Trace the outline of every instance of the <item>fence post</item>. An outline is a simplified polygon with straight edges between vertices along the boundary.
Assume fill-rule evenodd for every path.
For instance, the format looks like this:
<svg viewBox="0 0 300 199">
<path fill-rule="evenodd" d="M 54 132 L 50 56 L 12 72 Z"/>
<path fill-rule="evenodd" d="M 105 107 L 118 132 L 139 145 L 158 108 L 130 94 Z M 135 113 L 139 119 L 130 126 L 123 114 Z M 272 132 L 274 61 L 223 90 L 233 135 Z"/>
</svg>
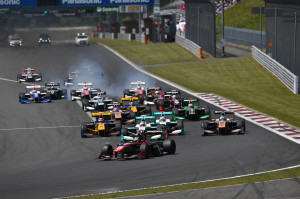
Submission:
<svg viewBox="0 0 300 199">
<path fill-rule="evenodd" d="M 294 76 L 294 94 L 298 94 L 298 76 Z"/>
<path fill-rule="evenodd" d="M 199 50 L 199 59 L 203 59 L 202 52 L 202 47 L 200 47 Z"/>
<path fill-rule="evenodd" d="M 144 35 L 144 43 L 146 46 L 147 42 L 147 37 L 148 36 Z"/>
</svg>

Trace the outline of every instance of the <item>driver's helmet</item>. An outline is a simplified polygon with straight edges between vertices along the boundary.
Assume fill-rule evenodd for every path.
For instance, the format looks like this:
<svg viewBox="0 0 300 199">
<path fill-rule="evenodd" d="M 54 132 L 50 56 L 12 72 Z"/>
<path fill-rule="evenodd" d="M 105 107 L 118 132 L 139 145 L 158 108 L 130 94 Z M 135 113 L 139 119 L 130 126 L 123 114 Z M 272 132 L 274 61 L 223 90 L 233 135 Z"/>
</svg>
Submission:
<svg viewBox="0 0 300 199">
<path fill-rule="evenodd" d="M 162 116 L 159 121 L 161 122 L 165 122 L 166 120 L 164 116 Z"/>
<path fill-rule="evenodd" d="M 190 103 L 189 105 L 188 103 L 188 108 L 192 108 L 193 105 Z"/>
<path fill-rule="evenodd" d="M 220 117 L 220 121 L 225 121 L 225 117 L 223 115 Z"/>
<path fill-rule="evenodd" d="M 105 120 L 101 117 L 99 117 L 98 120 L 98 122 L 103 122 Z"/>
<path fill-rule="evenodd" d="M 176 95 L 172 95 L 172 99 L 176 99 Z"/>
<path fill-rule="evenodd" d="M 54 89 L 54 86 L 50 86 L 50 89 Z"/>
<path fill-rule="evenodd" d="M 137 89 L 141 89 L 141 87 L 139 83 L 137 86 Z"/>
<path fill-rule="evenodd" d="M 144 121 L 141 121 L 139 126 L 141 127 L 145 127 L 146 125 Z"/>
<path fill-rule="evenodd" d="M 159 94 L 159 91 L 157 90 L 156 89 L 155 94 Z"/>
<path fill-rule="evenodd" d="M 114 107 L 113 110 L 113 112 L 118 112 L 118 108 L 116 107 Z"/>
<path fill-rule="evenodd" d="M 30 74 L 32 72 L 29 70 L 28 69 L 27 74 Z"/>
<path fill-rule="evenodd" d="M 36 93 L 37 91 L 37 89 L 33 89 L 32 92 L 32 93 Z"/>
<path fill-rule="evenodd" d="M 87 87 L 83 87 L 83 90 L 87 90 L 89 88 Z"/>
</svg>

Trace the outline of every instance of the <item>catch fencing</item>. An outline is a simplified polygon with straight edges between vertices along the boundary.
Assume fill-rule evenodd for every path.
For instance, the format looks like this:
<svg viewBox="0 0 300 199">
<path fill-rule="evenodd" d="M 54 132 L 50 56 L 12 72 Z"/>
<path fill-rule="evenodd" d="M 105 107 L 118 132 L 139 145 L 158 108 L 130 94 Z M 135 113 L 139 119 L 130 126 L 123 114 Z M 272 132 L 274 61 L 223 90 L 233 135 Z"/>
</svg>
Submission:
<svg viewBox="0 0 300 199">
<path fill-rule="evenodd" d="M 182 37 L 178 34 L 176 34 L 176 40 L 175 38 L 176 43 L 185 48 L 194 54 L 198 57 L 200 58 L 198 59 L 202 59 L 202 48 L 198 45 L 192 41 L 189 40 L 183 37 Z"/>
<path fill-rule="evenodd" d="M 264 53 L 260 50 L 254 46 L 252 46 L 252 57 L 268 70 L 274 75 L 288 88 L 295 94 L 298 94 L 299 90 L 298 89 L 298 76 L 295 75 L 279 63 L 268 55 Z"/>
<path fill-rule="evenodd" d="M 230 27 L 226 27 L 225 25 L 224 30 L 224 36 L 227 42 L 230 42 L 236 44 L 247 46 L 252 46 L 252 45 L 260 47 L 262 49 L 264 49 L 266 46 L 266 33 L 262 31 L 259 31 L 244 29 Z"/>
</svg>

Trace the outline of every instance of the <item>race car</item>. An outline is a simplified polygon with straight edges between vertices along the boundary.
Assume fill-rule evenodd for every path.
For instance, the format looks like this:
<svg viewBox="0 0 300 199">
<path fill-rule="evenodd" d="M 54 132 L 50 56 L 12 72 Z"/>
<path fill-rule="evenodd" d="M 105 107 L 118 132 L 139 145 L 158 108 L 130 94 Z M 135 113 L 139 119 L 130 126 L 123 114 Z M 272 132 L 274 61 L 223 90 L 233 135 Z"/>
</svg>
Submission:
<svg viewBox="0 0 300 199">
<path fill-rule="evenodd" d="M 146 105 L 140 105 L 138 97 L 128 97 L 126 98 L 121 98 L 120 104 L 123 112 L 131 111 L 136 115 L 134 116 L 146 115 L 150 115 L 152 114 L 152 110 L 150 106 Z"/>
<path fill-rule="evenodd" d="M 106 95 L 106 92 L 98 91 L 97 91 L 95 96 L 90 99 L 82 99 L 82 109 L 85 111 L 99 111 L 103 112 L 109 110 L 109 106 L 111 106 L 110 110 L 114 106 L 112 105 L 113 99 L 110 99 L 104 95 Z"/>
<path fill-rule="evenodd" d="M 51 98 L 50 93 L 45 92 L 41 87 L 40 85 L 35 85 L 33 86 L 26 86 L 26 90 L 24 94 L 24 92 L 19 93 L 19 101 L 21 104 L 33 102 L 39 103 L 40 102 L 51 102 Z"/>
<path fill-rule="evenodd" d="M 38 41 L 40 47 L 41 45 L 42 44 L 46 44 L 51 45 L 51 40 L 50 35 L 46 33 L 43 33 L 39 35 L 39 40 Z"/>
<path fill-rule="evenodd" d="M 111 112 L 113 120 L 119 120 L 124 125 L 130 124 L 134 124 L 135 122 L 136 113 L 131 110 L 129 110 L 126 108 L 125 107 L 123 111 L 120 104 L 121 103 L 116 102 L 112 102 L 112 104 L 108 104 L 110 110 L 111 106 L 112 106 Z"/>
<path fill-rule="evenodd" d="M 67 97 L 67 91 L 66 89 L 62 89 L 61 90 L 60 85 L 59 83 L 51 82 L 50 82 L 45 84 L 45 88 L 44 91 L 50 94 L 52 100 L 53 99 L 66 99 Z"/>
<path fill-rule="evenodd" d="M 114 159 L 141 159 L 148 158 L 152 156 L 160 156 L 166 154 L 174 154 L 176 151 L 176 145 L 175 141 L 171 139 L 159 140 L 157 139 L 162 136 L 156 133 L 155 131 L 153 135 L 150 135 L 153 133 L 149 131 L 140 130 L 135 133 L 131 133 L 125 136 L 121 135 L 122 138 L 123 136 L 123 140 L 114 150 L 111 144 L 106 144 L 102 146 L 100 154 L 98 158 L 99 159 L 109 160 Z"/>
<path fill-rule="evenodd" d="M 155 124 L 157 126 L 162 126 L 162 129 L 166 129 L 168 135 L 183 135 L 184 133 L 184 120 L 178 120 L 174 119 L 177 117 L 173 117 L 173 113 L 171 112 L 154 112 L 153 115 L 154 115 L 156 119 Z"/>
<path fill-rule="evenodd" d="M 91 122 L 85 122 L 81 124 L 81 137 L 84 138 L 94 136 L 103 136 L 120 135 L 122 127 L 122 125 L 120 121 L 113 121 L 111 115 L 111 114 L 108 110 L 107 112 L 99 113 L 92 113 L 91 116 Z"/>
<path fill-rule="evenodd" d="M 65 77 L 64 81 L 64 85 L 67 86 L 73 86 L 75 82 L 75 81 L 79 79 L 80 72 L 78 70 L 76 71 L 70 72 L 69 71 L 68 76 Z"/>
<path fill-rule="evenodd" d="M 21 74 L 17 74 L 17 81 L 18 83 L 25 82 L 37 82 L 42 81 L 42 75 L 37 73 L 36 73 L 34 68 L 23 68 Z"/>
<path fill-rule="evenodd" d="M 82 83 L 78 83 L 78 85 L 77 90 L 70 90 L 70 94 L 71 98 L 72 101 L 86 99 L 90 100 L 92 98 L 100 91 L 101 93 L 101 90 L 96 88 L 92 88 L 92 83 L 86 82 Z"/>
<path fill-rule="evenodd" d="M 245 130 L 246 130 L 245 121 L 244 119 L 235 119 L 234 116 L 234 112 L 232 111 L 228 111 L 223 110 L 219 111 L 216 111 L 213 113 L 222 115 L 220 117 L 216 119 L 212 119 L 211 121 L 202 123 L 201 133 L 203 136 L 213 134 L 223 135 L 234 134 L 244 134 Z M 227 118 L 226 115 L 231 115 L 231 117 Z"/>
<path fill-rule="evenodd" d="M 172 91 L 167 91 L 163 94 L 161 94 L 157 97 L 155 101 L 156 105 L 156 109 L 162 111 L 170 111 L 174 109 L 175 108 L 181 108 L 182 101 L 183 99 L 181 96 L 181 95 L 180 91 L 174 90 L 170 90 Z"/>
<path fill-rule="evenodd" d="M 148 88 L 146 87 L 146 83 L 141 81 L 136 81 L 138 82 L 131 82 L 130 87 L 130 89 L 125 89 L 123 90 L 123 94 L 124 98 L 131 97 L 138 97 L 139 101 L 140 104 L 144 104 L 144 101 L 148 99 L 148 94 L 149 92 L 149 97 L 151 100 L 152 96 L 152 92 L 156 91 L 154 90 L 156 89 L 160 89 L 160 87 Z"/>
<path fill-rule="evenodd" d="M 199 106 L 199 99 L 188 98 L 190 99 L 185 99 L 181 101 L 181 108 L 175 108 L 173 109 L 173 113 L 176 117 L 177 115 L 177 119 L 182 119 L 195 120 L 206 119 L 210 119 L 211 116 L 210 109 L 209 107 L 206 108 Z"/>
<path fill-rule="evenodd" d="M 14 34 L 16 35 L 9 35 L 8 40 L 10 47 L 17 46 L 22 46 L 23 44 L 22 45 L 22 40 L 20 36 L 21 35 Z"/>
<path fill-rule="evenodd" d="M 76 46 L 83 45 L 89 45 L 89 40 L 88 36 L 84 33 L 78 33 L 76 37 L 75 38 L 75 42 Z"/>
<path fill-rule="evenodd" d="M 82 67 L 77 70 L 68 73 L 68 74 L 64 79 L 64 85 L 67 86 L 72 86 L 77 83 L 78 83 L 79 80 L 93 78 L 99 79 L 103 79 L 104 76 L 102 72 L 91 66 L 85 66 L 87 67 Z"/>
</svg>

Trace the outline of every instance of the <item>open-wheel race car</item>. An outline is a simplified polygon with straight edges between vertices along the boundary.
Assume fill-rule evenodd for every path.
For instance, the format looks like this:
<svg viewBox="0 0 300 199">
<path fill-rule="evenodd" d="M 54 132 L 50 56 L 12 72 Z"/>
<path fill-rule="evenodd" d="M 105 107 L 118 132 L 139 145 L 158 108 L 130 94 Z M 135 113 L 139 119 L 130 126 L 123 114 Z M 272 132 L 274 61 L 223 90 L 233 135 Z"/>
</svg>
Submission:
<svg viewBox="0 0 300 199">
<path fill-rule="evenodd" d="M 91 122 L 83 122 L 81 125 L 81 137 L 83 138 L 95 136 L 103 136 L 120 135 L 122 127 L 122 125 L 121 121 L 117 120 L 112 120 L 112 116 L 110 112 L 108 110 L 107 112 L 99 113 L 92 113 L 91 116 Z"/>
<path fill-rule="evenodd" d="M 106 160 L 117 159 L 141 159 L 148 158 L 152 156 L 159 156 L 167 154 L 174 154 L 176 151 L 176 142 L 172 139 L 164 139 L 163 132 L 147 130 L 140 126 L 138 130 L 134 132 L 128 132 L 127 135 L 121 135 L 122 141 L 114 150 L 111 144 L 106 144 L 102 146 L 100 154 L 98 158 Z"/>
<path fill-rule="evenodd" d="M 45 84 L 45 88 L 44 91 L 50 94 L 51 99 L 66 99 L 67 97 L 67 91 L 66 89 L 62 89 L 60 88 L 60 84 L 58 83 L 52 82 L 50 82 Z"/>
<path fill-rule="evenodd" d="M 72 101 L 86 99 L 90 100 L 92 98 L 97 95 L 98 92 L 102 90 L 95 88 L 92 87 L 92 83 L 86 82 L 83 83 L 78 83 L 78 85 L 77 90 L 71 90 L 70 93 L 71 99 Z"/>
<path fill-rule="evenodd" d="M 179 119 L 197 120 L 204 119 L 210 119 L 211 116 L 210 109 L 209 107 L 204 108 L 199 105 L 199 99 L 198 99 L 188 98 L 190 99 L 185 99 L 181 101 L 181 108 L 174 108 L 173 110 L 173 114 Z"/>
<path fill-rule="evenodd" d="M 220 117 L 216 119 L 212 119 L 211 121 L 202 123 L 201 133 L 203 136 L 213 134 L 223 135 L 234 134 L 244 134 L 246 129 L 245 123 L 245 119 L 235 119 L 233 111 L 228 111 L 223 110 L 219 111 L 215 111 L 215 114 L 220 114 L 221 116 Z M 225 117 L 229 115 L 231 115 L 231 117 Z"/>
<path fill-rule="evenodd" d="M 139 98 L 137 97 L 128 97 L 126 98 L 121 98 L 120 104 L 120 108 L 121 108 L 123 112 L 130 112 L 128 113 L 133 115 L 132 116 L 148 115 L 152 115 L 152 111 L 151 106 L 145 105 L 141 105 L 139 102 Z M 131 113 L 132 112 L 134 113 Z"/>
<path fill-rule="evenodd" d="M 181 108 L 182 100 L 184 99 L 182 99 L 180 91 L 174 90 L 170 90 L 172 91 L 167 91 L 164 93 L 160 93 L 156 99 L 155 98 L 156 109 L 162 111 L 171 111 L 175 108 Z"/>
<path fill-rule="evenodd" d="M 64 85 L 67 86 L 72 86 L 77 84 L 80 80 L 83 81 L 87 80 L 88 79 L 103 79 L 104 77 L 103 72 L 100 71 L 96 69 L 96 68 L 89 65 L 81 67 L 79 69 L 69 72 L 67 76 L 64 79 Z"/>
<path fill-rule="evenodd" d="M 23 68 L 21 74 L 17 74 L 17 81 L 18 83 L 25 82 L 37 82 L 42 81 L 42 75 L 37 73 L 36 73 L 34 68 Z"/>
<path fill-rule="evenodd" d="M 175 117 L 174 117 L 172 112 L 154 112 L 153 114 L 155 117 L 156 118 L 155 123 L 156 126 L 162 126 L 159 128 L 164 129 L 166 129 L 168 135 L 183 135 L 184 133 L 184 120 L 180 119 L 178 119 Z"/>
<path fill-rule="evenodd" d="M 82 101 L 82 109 L 85 111 L 99 111 L 104 112 L 108 110 L 113 108 L 113 99 L 111 99 L 108 97 L 106 97 L 106 92 L 104 92 L 99 90 L 94 92 L 93 91 L 93 96 L 91 99 L 83 98 Z M 97 94 L 94 94 L 95 93 Z"/>
<path fill-rule="evenodd" d="M 39 103 L 40 102 L 51 102 L 51 97 L 50 93 L 48 93 L 42 89 L 40 85 L 35 85 L 31 86 L 26 86 L 26 91 L 24 92 L 19 93 L 19 101 L 21 104 L 33 102 Z"/>
</svg>

